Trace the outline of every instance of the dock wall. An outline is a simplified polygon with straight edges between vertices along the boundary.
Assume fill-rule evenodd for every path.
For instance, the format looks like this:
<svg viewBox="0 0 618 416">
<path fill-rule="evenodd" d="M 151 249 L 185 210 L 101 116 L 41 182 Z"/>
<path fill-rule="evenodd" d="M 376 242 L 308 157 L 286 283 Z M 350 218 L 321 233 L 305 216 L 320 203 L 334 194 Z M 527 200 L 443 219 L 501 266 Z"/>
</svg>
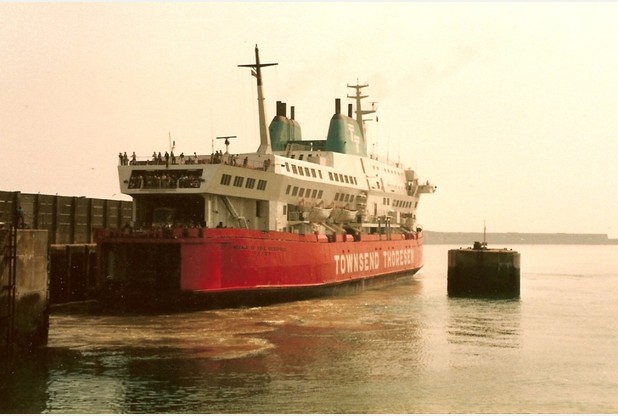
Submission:
<svg viewBox="0 0 618 416">
<path fill-rule="evenodd" d="M 11 241 L 11 233 L 2 231 L 0 266 L 0 350 L 9 347 L 24 350 L 47 344 L 49 320 L 48 265 L 48 241 L 47 230 L 16 230 L 15 241 Z"/>
<path fill-rule="evenodd" d="M 23 212 L 23 229 L 40 230 L 46 231 L 46 254 L 49 258 L 49 299 L 51 304 L 55 304 L 90 299 L 89 290 L 94 287 L 96 275 L 96 260 L 95 245 L 93 241 L 93 228 L 108 227 L 118 228 L 132 220 L 132 201 L 126 201 L 67 196 L 22 193 L 18 191 L 0 191 L 0 229 L 7 229 L 15 221 L 19 221 L 17 213 L 20 206 Z"/>
<path fill-rule="evenodd" d="M 0 191 L 0 222 L 9 225 L 14 220 L 18 207 L 22 207 L 24 214 L 24 228 L 31 229 L 48 230 L 48 244 L 52 245 L 73 244 L 85 244 L 92 243 L 92 229 L 100 227 L 121 227 L 132 220 L 132 201 L 126 201 L 67 196 L 22 193 L 18 191 L 13 192 Z"/>
</svg>

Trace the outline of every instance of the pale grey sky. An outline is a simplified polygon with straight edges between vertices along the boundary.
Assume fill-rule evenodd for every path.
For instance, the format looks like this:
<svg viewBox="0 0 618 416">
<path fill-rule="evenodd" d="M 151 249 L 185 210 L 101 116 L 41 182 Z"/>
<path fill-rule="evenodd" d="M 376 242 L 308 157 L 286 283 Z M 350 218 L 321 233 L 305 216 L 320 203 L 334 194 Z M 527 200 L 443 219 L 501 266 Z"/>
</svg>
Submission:
<svg viewBox="0 0 618 416">
<path fill-rule="evenodd" d="M 255 151 L 259 143 L 254 78 L 237 64 L 252 63 L 257 42 L 263 62 L 279 62 L 278 66 L 264 69 L 268 121 L 273 117 L 276 99 L 294 106 L 305 138 L 325 138 L 336 98 L 346 98 L 346 83 L 367 82 L 369 101 L 379 101 L 379 123 L 368 126 L 377 152 L 416 169 L 421 177 L 438 185 L 438 193 L 422 198 L 418 218 L 426 229 L 438 231 L 481 231 L 484 221 L 490 231 L 606 233 L 618 238 L 618 197 L 615 190 L 618 179 L 618 116 L 618 3 L 406 3 L 311 3 L 0 3 L 0 136 L 3 160 L 0 166 L 0 189 L 105 198 L 120 198 L 116 170 L 118 151 L 147 156 L 168 147 L 168 132 L 176 142 L 176 153 L 210 153 L 215 135 L 236 135 L 231 152 Z M 214 150 L 224 148 L 219 140 Z"/>
</svg>

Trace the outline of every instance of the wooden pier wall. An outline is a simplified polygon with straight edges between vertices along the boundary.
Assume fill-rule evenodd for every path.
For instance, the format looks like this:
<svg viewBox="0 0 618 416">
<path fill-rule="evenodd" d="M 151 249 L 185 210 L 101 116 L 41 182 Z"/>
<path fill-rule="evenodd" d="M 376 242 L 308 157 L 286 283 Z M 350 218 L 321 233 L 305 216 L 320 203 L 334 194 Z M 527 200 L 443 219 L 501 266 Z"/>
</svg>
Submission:
<svg viewBox="0 0 618 416">
<path fill-rule="evenodd" d="M 119 227 L 131 221 L 132 213 L 132 202 L 126 201 L 67 196 L 22 193 L 18 191 L 0 191 L 0 228 L 8 228 L 16 218 L 18 206 L 23 209 L 24 229 L 47 230 L 47 249 L 49 260 L 49 281 L 50 303 L 55 304 L 90 299 L 89 290 L 94 287 L 96 272 L 96 255 L 93 240 L 93 229 L 101 227 Z"/>
</svg>

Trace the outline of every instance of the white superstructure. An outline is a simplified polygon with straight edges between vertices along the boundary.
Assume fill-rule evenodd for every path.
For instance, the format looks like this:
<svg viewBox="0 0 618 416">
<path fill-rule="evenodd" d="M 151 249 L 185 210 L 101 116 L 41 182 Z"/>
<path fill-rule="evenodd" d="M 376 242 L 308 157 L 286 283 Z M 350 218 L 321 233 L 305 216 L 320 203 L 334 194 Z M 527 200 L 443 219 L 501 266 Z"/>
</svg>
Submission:
<svg viewBox="0 0 618 416">
<path fill-rule="evenodd" d="M 256 46 L 256 64 L 246 65 L 253 69 L 258 80 L 258 102 L 260 109 L 260 146 L 256 152 L 236 155 L 227 153 L 182 157 L 169 155 L 165 159 L 155 154 L 147 161 L 132 160 L 119 166 L 120 190 L 134 198 L 134 228 L 149 227 L 155 223 L 210 227 L 234 227 L 304 233 L 317 231 L 322 234 L 344 230 L 360 233 L 367 233 L 416 230 L 416 211 L 421 193 L 433 193 L 436 187 L 426 182 L 422 184 L 414 171 L 367 156 L 364 122 L 362 116 L 374 111 L 361 109 L 361 89 L 367 85 L 352 85 L 356 93 L 352 97 L 356 103 L 356 119 L 352 118 L 352 107 L 348 106 L 348 116 L 341 114 L 338 100 L 326 140 L 301 140 L 299 124 L 294 120 L 293 109 L 290 119 L 285 113 L 285 104 L 277 103 L 277 115 L 266 129 L 260 68 L 275 64 L 260 64 Z"/>
</svg>

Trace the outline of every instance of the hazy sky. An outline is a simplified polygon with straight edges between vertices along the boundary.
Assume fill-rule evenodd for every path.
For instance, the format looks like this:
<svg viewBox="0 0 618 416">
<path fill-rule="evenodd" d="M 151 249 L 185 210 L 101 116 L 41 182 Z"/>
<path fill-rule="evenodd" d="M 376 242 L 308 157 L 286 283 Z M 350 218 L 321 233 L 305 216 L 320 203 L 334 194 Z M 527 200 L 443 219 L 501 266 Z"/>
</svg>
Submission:
<svg viewBox="0 0 618 416">
<path fill-rule="evenodd" d="M 0 190 L 120 199 L 116 168 L 118 151 L 147 156 L 168 149 L 168 133 L 176 143 L 176 153 L 210 153 L 215 135 L 237 135 L 230 148 L 233 153 L 256 150 L 259 143 L 255 84 L 247 69 L 236 65 L 254 62 L 254 44 L 259 44 L 262 61 L 280 64 L 263 70 L 268 122 L 274 116 L 276 99 L 294 106 L 305 138 L 325 138 L 336 98 L 346 99 L 346 83 L 368 83 L 369 101 L 379 101 L 379 123 L 369 125 L 374 151 L 416 169 L 422 180 L 428 179 L 438 186 L 437 194 L 422 197 L 418 217 L 426 229 L 438 231 L 482 231 L 484 220 L 489 231 L 606 233 L 618 238 L 618 3 L 369 3 L 108 3 L 0 3 L 0 137 L 1 143 Z M 215 142 L 215 150 L 224 149 L 222 141 Z"/>
</svg>

